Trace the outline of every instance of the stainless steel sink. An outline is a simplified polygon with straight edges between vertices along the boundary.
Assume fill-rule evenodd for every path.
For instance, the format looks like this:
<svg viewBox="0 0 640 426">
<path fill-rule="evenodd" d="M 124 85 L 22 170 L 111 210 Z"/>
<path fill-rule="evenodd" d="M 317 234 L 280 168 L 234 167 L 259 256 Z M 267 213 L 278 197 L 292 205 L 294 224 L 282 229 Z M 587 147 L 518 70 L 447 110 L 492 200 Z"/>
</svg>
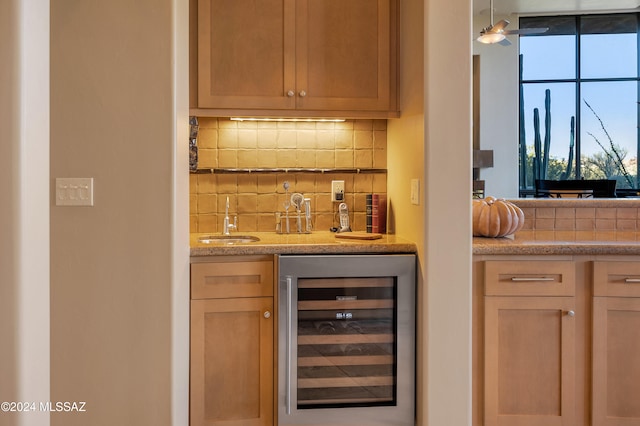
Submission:
<svg viewBox="0 0 640 426">
<path fill-rule="evenodd" d="M 254 236 L 244 235 L 209 235 L 207 236 L 199 237 L 198 240 L 199 242 L 207 244 L 238 244 L 254 242 L 260 241 L 260 238 Z"/>
</svg>

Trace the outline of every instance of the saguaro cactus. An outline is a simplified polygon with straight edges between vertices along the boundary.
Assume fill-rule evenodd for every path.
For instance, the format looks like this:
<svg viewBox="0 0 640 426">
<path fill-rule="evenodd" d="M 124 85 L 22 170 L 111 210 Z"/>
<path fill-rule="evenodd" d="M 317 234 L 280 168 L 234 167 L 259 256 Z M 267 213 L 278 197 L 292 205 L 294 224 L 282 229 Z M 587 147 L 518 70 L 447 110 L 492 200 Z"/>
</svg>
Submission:
<svg viewBox="0 0 640 426">
<path fill-rule="evenodd" d="M 573 161 L 574 156 L 575 134 L 575 116 L 572 116 L 570 122 L 570 133 L 569 150 L 566 171 L 561 174 L 561 180 L 566 180 L 571 177 Z"/>
<path fill-rule="evenodd" d="M 539 112 L 538 108 L 534 108 L 533 113 L 534 139 L 534 148 L 533 169 L 534 181 L 540 179 L 544 179 L 541 164 L 542 150 L 540 134 L 540 127 Z"/>
<path fill-rule="evenodd" d="M 551 104 L 550 89 L 546 89 L 545 94 L 545 130 L 544 145 L 542 145 L 542 140 L 540 134 L 540 121 L 538 108 L 534 108 L 534 146 L 535 156 L 533 160 L 534 170 L 534 179 L 546 180 L 549 159 L 549 155 L 551 140 L 551 111 L 550 106 Z"/>
<path fill-rule="evenodd" d="M 545 89 L 545 126 L 544 149 L 542 167 L 545 179 L 548 168 L 549 155 L 551 140 L 551 100 L 550 89 Z"/>
<path fill-rule="evenodd" d="M 520 84 L 519 95 L 519 145 L 520 167 L 520 173 L 519 177 L 520 181 L 520 188 L 527 188 L 527 153 L 525 129 L 524 99 L 523 85 Z M 519 78 L 522 82 L 523 73 L 522 75 L 523 65 L 523 54 L 519 54 Z"/>
</svg>

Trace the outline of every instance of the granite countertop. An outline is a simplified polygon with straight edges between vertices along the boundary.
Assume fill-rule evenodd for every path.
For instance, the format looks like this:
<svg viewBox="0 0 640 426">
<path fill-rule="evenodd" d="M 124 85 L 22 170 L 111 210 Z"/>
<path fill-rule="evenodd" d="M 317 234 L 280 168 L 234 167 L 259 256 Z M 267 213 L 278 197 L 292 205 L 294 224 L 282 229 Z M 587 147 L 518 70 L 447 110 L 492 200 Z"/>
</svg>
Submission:
<svg viewBox="0 0 640 426">
<path fill-rule="evenodd" d="M 512 236 L 501 238 L 491 238 L 473 237 L 473 255 L 640 255 L 640 233 L 633 231 L 622 231 L 594 232 L 587 234 L 583 234 L 573 231 L 521 231 Z"/>
<path fill-rule="evenodd" d="M 198 242 L 198 238 L 216 234 L 212 233 L 193 233 L 190 237 L 191 256 L 234 255 L 281 254 L 339 254 L 362 253 L 415 253 L 417 249 L 415 243 L 399 238 L 394 235 L 383 235 L 381 239 L 369 240 L 336 239 L 336 234 L 328 231 L 317 231 L 310 234 L 277 234 L 273 232 L 260 232 L 238 233 L 238 235 L 249 235 L 259 237 L 261 241 L 236 244 L 224 244 L 218 243 L 210 244 Z"/>
</svg>

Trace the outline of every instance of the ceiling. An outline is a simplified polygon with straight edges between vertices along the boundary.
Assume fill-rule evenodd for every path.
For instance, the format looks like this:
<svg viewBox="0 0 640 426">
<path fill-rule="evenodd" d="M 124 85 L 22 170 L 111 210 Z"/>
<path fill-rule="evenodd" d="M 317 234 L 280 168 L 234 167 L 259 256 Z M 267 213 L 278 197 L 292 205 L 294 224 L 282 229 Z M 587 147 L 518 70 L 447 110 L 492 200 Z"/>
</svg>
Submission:
<svg viewBox="0 0 640 426">
<path fill-rule="evenodd" d="M 494 0 L 494 14 L 506 16 L 513 14 L 545 14 L 556 13 L 560 14 L 567 13 L 580 13 L 631 10 L 636 10 L 640 11 L 640 0 Z M 473 11 L 474 15 L 481 14 L 489 15 L 489 8 L 490 0 L 473 0 Z"/>
</svg>

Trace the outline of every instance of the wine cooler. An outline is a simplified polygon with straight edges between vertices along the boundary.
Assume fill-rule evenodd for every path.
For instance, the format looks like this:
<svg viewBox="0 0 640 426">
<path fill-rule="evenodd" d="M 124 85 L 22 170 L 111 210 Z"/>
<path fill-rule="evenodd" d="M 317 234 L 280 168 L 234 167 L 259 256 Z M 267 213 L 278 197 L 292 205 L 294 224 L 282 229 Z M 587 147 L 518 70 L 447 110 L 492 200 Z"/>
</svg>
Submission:
<svg viewBox="0 0 640 426">
<path fill-rule="evenodd" d="M 325 255 L 321 256 L 283 255 L 279 257 L 279 336 L 278 425 L 385 425 L 412 426 L 415 419 L 415 255 Z"/>
</svg>

